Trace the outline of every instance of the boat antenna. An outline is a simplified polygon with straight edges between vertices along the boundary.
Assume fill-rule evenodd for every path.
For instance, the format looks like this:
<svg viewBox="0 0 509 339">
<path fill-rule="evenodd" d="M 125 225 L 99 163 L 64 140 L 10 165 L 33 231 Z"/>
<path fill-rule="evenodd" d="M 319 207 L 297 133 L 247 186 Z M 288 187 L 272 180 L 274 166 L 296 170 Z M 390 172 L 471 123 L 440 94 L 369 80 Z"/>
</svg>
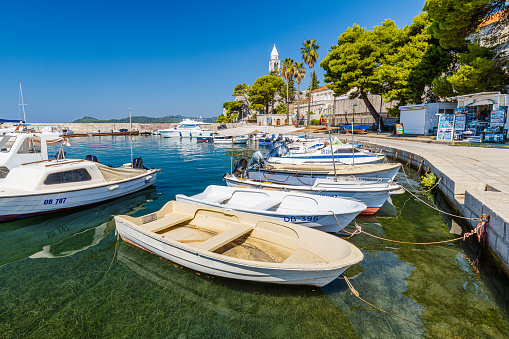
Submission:
<svg viewBox="0 0 509 339">
<path fill-rule="evenodd" d="M 129 108 L 130 116 L 130 126 L 129 135 L 130 143 L 131 159 L 131 167 L 133 163 L 133 155 L 132 138 L 132 125 L 131 112 L 131 108 Z"/>
<path fill-rule="evenodd" d="M 332 143 L 331 134 L 330 126 L 329 125 L 328 120 L 327 122 L 327 127 L 329 135 L 329 138 L 331 150 L 333 166 L 334 170 L 335 180 L 337 183 L 337 176 L 335 160 L 334 155 L 334 151 Z"/>
<path fill-rule="evenodd" d="M 22 107 L 24 119 L 23 120 L 26 125 L 26 119 L 25 106 L 28 104 L 24 104 L 23 96 L 22 91 L 22 86 L 20 81 L 20 95 L 19 102 L 21 102 L 17 105 Z M 21 119 L 20 116 L 20 109 L 18 109 L 19 115 L 19 119 Z"/>
</svg>

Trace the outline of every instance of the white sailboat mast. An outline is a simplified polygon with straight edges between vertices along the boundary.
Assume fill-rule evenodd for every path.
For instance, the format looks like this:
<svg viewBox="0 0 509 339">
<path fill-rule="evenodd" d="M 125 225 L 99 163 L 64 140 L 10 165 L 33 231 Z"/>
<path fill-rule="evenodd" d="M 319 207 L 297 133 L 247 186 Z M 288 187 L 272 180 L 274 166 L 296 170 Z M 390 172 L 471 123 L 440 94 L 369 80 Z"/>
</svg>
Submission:
<svg viewBox="0 0 509 339">
<path fill-rule="evenodd" d="M 20 101 L 19 106 L 21 106 L 22 107 L 24 119 L 23 120 L 26 125 L 26 117 L 25 108 L 26 104 L 24 104 L 23 94 L 22 91 L 22 86 L 20 81 Z M 20 118 L 20 109 L 19 111 L 19 120 Z"/>
</svg>

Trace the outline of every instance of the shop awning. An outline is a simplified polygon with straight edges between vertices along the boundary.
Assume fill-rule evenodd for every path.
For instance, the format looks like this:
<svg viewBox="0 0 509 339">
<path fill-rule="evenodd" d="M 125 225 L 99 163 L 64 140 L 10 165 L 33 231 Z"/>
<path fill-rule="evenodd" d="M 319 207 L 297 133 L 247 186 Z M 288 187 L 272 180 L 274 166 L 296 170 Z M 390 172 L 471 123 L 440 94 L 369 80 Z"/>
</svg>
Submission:
<svg viewBox="0 0 509 339">
<path fill-rule="evenodd" d="M 493 100 L 489 99 L 482 99 L 484 100 L 474 101 L 473 103 L 465 105 L 467 107 L 477 106 L 486 105 L 492 105 L 496 103 Z"/>
</svg>

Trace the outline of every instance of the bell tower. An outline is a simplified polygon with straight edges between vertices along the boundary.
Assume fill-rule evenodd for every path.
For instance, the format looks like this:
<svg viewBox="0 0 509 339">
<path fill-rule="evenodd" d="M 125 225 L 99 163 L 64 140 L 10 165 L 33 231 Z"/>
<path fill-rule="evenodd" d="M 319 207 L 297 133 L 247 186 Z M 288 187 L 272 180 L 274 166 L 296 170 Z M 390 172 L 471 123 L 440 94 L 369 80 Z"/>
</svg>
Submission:
<svg viewBox="0 0 509 339">
<path fill-rule="evenodd" d="M 271 53 L 271 58 L 269 62 L 269 73 L 272 71 L 278 71 L 280 68 L 280 64 L 279 55 L 275 45 L 275 43 Z"/>
</svg>

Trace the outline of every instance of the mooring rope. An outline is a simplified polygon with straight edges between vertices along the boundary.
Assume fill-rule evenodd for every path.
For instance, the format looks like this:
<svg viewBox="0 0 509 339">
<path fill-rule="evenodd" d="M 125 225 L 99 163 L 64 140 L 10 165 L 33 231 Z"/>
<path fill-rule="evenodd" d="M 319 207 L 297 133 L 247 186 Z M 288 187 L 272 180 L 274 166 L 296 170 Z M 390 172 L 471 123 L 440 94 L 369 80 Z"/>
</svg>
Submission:
<svg viewBox="0 0 509 339">
<path fill-rule="evenodd" d="M 356 291 L 352 284 L 349 280 L 345 275 L 342 275 L 342 277 L 345 281 L 350 289 L 352 294 L 365 303 L 370 306 L 374 309 L 387 314 L 395 317 L 402 320 L 427 329 L 443 335 L 450 338 L 456 338 L 452 336 L 443 332 L 439 331 L 429 327 L 404 318 L 384 310 L 370 303 L 362 298 L 357 290 Z"/>
<path fill-rule="evenodd" d="M 120 234 L 119 234 L 116 229 L 115 232 L 117 236 L 117 240 L 115 245 L 114 254 L 111 261 L 107 271 L 106 272 L 103 278 L 104 279 L 110 270 L 114 261 L 116 255 L 118 243 L 119 242 Z"/>
<path fill-rule="evenodd" d="M 355 232 L 350 232 L 343 228 L 339 222 L 336 215 L 333 211 L 328 211 L 333 214 L 338 224 L 342 230 L 351 235 L 347 239 L 351 238 L 353 235 L 363 233 L 369 236 L 382 240 L 397 243 L 403 244 L 424 245 L 433 245 L 452 242 L 463 239 L 464 240 L 473 235 L 477 235 L 479 243 L 483 239 L 485 231 L 484 227 L 487 221 L 487 216 L 483 214 L 479 223 L 471 232 L 468 232 L 461 236 L 456 238 L 447 240 L 432 242 L 409 242 L 389 239 L 377 236 L 364 231 L 361 226 L 357 224 L 356 219 L 354 221 L 356 228 Z"/>
</svg>

